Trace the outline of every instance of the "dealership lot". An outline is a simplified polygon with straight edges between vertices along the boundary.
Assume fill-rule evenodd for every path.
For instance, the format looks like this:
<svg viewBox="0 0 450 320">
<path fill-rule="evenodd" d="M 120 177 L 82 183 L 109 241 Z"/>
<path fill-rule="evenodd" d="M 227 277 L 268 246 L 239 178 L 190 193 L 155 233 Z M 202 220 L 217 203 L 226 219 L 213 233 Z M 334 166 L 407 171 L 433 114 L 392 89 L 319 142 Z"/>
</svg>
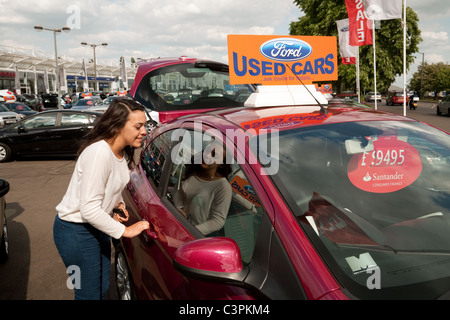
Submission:
<svg viewBox="0 0 450 320">
<path fill-rule="evenodd" d="M 62 197 L 69 181 L 75 162 L 71 160 L 37 161 L 18 161 L 1 164 L 1 176 L 10 182 L 12 188 L 6 198 L 7 204 L 6 214 L 8 222 L 10 246 L 10 253 L 9 260 L 4 264 L 0 266 L 0 299 L 73 299 L 73 293 L 67 289 L 65 282 L 67 278 L 65 269 L 53 243 L 52 233 L 53 220 L 56 214 L 55 207 Z"/>
<path fill-rule="evenodd" d="M 53 242 L 53 221 L 56 214 L 55 207 L 62 198 L 70 179 L 75 163 L 74 159 L 59 159 L 57 160 L 37 160 L 2 163 L 0 169 L 0 175 L 11 183 L 11 188 L 6 197 L 7 204 L 6 213 L 8 221 L 10 254 L 8 261 L 0 266 L 0 300 L 73 300 L 73 291 L 67 288 L 66 283 L 68 276 L 62 261 Z M 110 292 L 116 292 L 113 285 Z"/>
<path fill-rule="evenodd" d="M 68 185 L 75 163 L 74 159 L 60 159 L 56 160 L 24 160 L 5 163 L 0 164 L 0 177 L 10 181 L 11 189 L 6 197 L 7 207 L 6 213 L 8 221 L 10 245 L 10 256 L 8 261 L 0 267 L 0 300 L 18 299 L 23 300 L 73 300 L 73 292 L 67 288 L 66 283 L 68 276 L 54 245 L 52 231 L 55 208 L 61 199 Z M 408 116 L 424 121 L 450 132 L 450 119 L 446 117 L 437 117 L 431 104 L 422 103 L 415 112 L 408 111 Z M 401 106 L 392 106 L 378 105 L 378 110 L 403 111 Z M 115 287 L 112 283 L 108 299 L 115 299 Z"/>
</svg>

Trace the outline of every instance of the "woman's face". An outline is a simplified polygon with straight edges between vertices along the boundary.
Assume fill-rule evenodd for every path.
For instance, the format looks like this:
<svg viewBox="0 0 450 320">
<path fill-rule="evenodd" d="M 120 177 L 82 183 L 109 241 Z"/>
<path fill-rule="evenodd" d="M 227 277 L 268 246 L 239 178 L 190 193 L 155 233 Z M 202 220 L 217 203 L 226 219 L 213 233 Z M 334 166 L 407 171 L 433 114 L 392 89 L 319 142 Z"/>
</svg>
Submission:
<svg viewBox="0 0 450 320">
<path fill-rule="evenodd" d="M 218 143 L 212 143 L 206 147 L 203 152 L 203 160 L 201 165 L 203 169 L 215 167 L 216 168 L 225 163 L 225 151 L 223 145 L 222 145 Z"/>
<path fill-rule="evenodd" d="M 124 144 L 137 148 L 141 146 L 143 138 L 146 136 L 146 130 L 145 125 L 146 121 L 145 112 L 138 110 L 129 113 L 127 121 L 124 126 L 119 133 L 120 138 L 124 141 Z"/>
</svg>

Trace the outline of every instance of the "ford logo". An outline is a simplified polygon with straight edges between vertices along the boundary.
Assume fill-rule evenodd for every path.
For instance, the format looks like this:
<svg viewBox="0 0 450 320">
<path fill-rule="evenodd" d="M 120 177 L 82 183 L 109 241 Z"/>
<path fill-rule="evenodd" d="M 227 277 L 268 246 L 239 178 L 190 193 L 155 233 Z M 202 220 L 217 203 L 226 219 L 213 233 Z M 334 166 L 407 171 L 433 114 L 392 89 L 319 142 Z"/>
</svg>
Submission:
<svg viewBox="0 0 450 320">
<path fill-rule="evenodd" d="M 267 58 L 272 60 L 281 61 L 287 62 L 300 60 L 305 58 L 309 56 L 312 52 L 312 48 L 309 44 L 304 41 L 298 39 L 292 38 L 279 38 L 270 40 L 261 45 L 260 50 L 261 54 Z"/>
<path fill-rule="evenodd" d="M 247 185 L 245 185 L 244 188 L 248 193 L 252 195 L 256 195 L 256 194 L 253 190 L 251 186 Z"/>
</svg>

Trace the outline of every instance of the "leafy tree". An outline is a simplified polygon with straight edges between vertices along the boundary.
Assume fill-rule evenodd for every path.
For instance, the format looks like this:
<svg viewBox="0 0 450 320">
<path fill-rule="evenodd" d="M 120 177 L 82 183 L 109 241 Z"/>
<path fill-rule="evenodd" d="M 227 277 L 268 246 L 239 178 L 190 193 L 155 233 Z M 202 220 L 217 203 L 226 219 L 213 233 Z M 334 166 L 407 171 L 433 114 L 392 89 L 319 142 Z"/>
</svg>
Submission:
<svg viewBox="0 0 450 320">
<path fill-rule="evenodd" d="M 442 91 L 450 90 L 450 65 L 442 62 L 431 64 L 425 62 L 424 65 L 420 65 L 417 71 L 413 74 L 409 84 L 409 89 L 415 91 L 420 92 L 422 87 L 422 93 L 427 92 L 434 92 L 436 99 L 438 93 Z M 423 71 L 423 78 L 422 75 L 422 69 Z"/>
<path fill-rule="evenodd" d="M 394 82 L 396 77 L 403 74 L 403 36 L 402 19 L 380 21 L 380 28 L 376 30 L 377 89 L 381 92 L 387 92 L 390 85 Z M 294 3 L 306 14 L 297 20 L 290 23 L 290 35 L 318 36 L 339 36 L 335 21 L 348 18 L 345 0 L 294 0 Z M 418 26 L 418 15 L 408 6 L 407 11 L 407 33 L 406 58 L 407 70 L 414 59 L 414 55 L 418 50 L 418 45 L 422 40 Z M 374 86 L 373 65 L 373 46 L 361 46 L 360 51 L 360 82 L 362 90 L 373 91 Z M 338 51 L 338 80 L 335 84 L 341 89 L 355 88 L 356 78 L 356 65 L 342 65 Z"/>
</svg>

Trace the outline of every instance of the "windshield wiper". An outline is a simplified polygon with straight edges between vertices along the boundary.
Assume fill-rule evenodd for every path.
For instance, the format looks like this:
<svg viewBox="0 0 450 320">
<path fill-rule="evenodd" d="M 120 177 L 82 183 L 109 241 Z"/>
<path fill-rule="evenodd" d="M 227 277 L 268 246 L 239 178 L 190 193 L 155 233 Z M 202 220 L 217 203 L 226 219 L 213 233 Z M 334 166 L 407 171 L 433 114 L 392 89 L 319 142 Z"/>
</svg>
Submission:
<svg viewBox="0 0 450 320">
<path fill-rule="evenodd" d="M 343 244 L 335 243 L 336 246 L 340 247 L 360 249 L 364 249 L 374 251 L 387 252 L 391 252 L 397 254 L 404 254 L 437 255 L 450 255 L 450 250 L 443 250 L 445 251 L 437 250 L 432 250 L 426 249 L 418 250 L 416 249 L 412 250 L 400 249 L 396 249 L 387 245 L 376 245 L 372 246 L 368 245 L 348 244 Z"/>
</svg>

